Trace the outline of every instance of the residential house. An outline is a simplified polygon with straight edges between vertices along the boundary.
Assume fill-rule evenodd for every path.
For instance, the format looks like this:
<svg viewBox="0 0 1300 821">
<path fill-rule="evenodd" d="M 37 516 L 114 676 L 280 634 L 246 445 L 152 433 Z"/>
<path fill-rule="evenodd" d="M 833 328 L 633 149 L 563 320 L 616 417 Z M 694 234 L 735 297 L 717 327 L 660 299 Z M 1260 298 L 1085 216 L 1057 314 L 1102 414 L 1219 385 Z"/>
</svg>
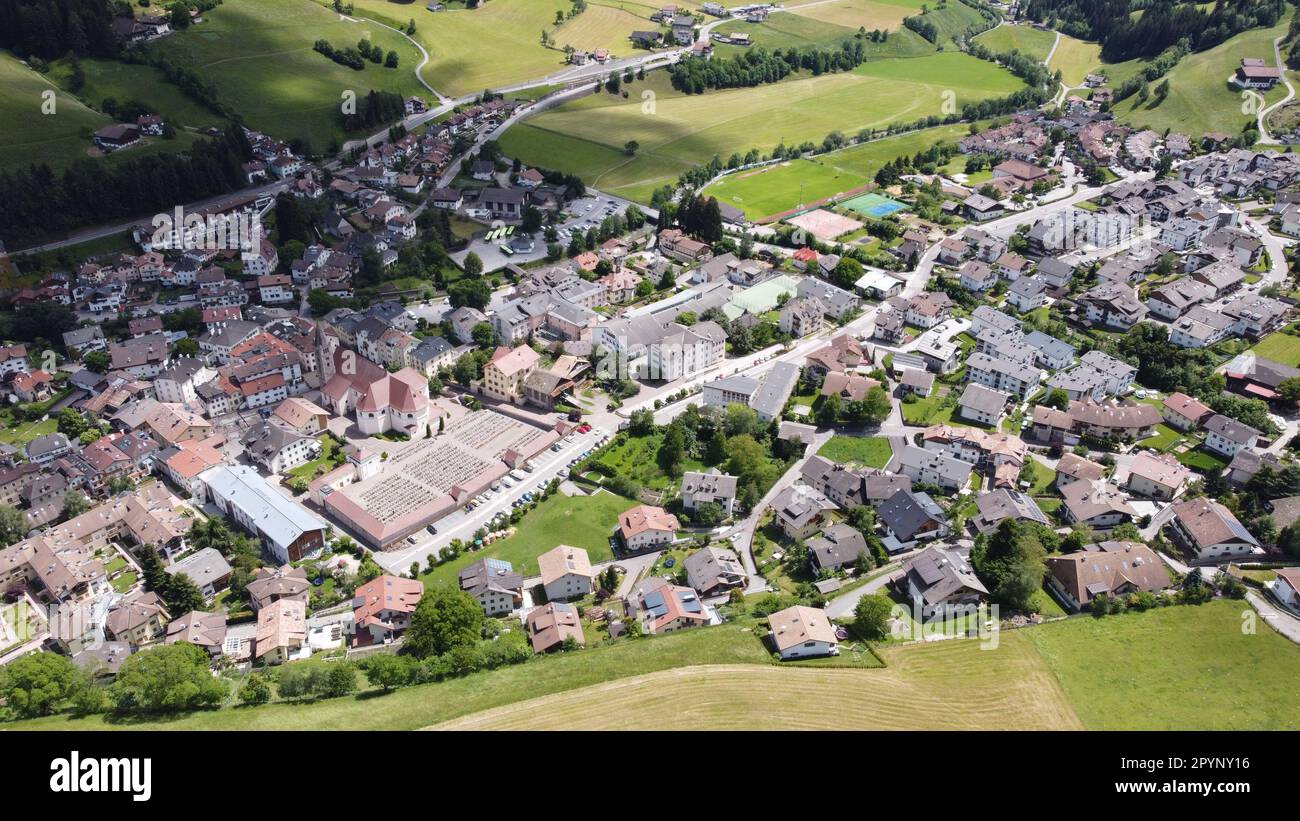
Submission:
<svg viewBox="0 0 1300 821">
<path fill-rule="evenodd" d="M 645 505 L 639 505 L 619 514 L 619 533 L 628 552 L 638 552 L 656 548 L 671 544 L 681 526 L 677 518 L 660 507 Z"/>
<path fill-rule="evenodd" d="M 1168 524 L 1169 532 L 1177 545 L 1191 554 L 1195 561 L 1209 563 L 1237 559 L 1255 552 L 1260 546 L 1258 541 L 1226 507 L 1217 501 L 1203 497 L 1199 497 L 1172 504 L 1173 517 Z"/>
<path fill-rule="evenodd" d="M 1047 584 L 1072 609 L 1078 611 L 1090 605 L 1097 596 L 1120 598 L 1138 592 L 1157 593 L 1166 589 L 1173 583 L 1163 561 L 1147 545 L 1125 541 L 1103 541 L 1073 553 L 1047 558 Z"/>
<path fill-rule="evenodd" d="M 551 601 L 559 601 L 580 598 L 592 592 L 596 575 L 592 569 L 587 553 L 584 549 L 562 544 L 540 555 L 537 560 L 542 583 L 547 599 Z"/>
<path fill-rule="evenodd" d="M 571 638 L 577 645 L 585 645 L 585 639 L 577 610 L 573 605 L 561 602 L 550 602 L 529 612 L 525 620 L 526 629 L 532 647 L 535 653 L 544 653 L 562 649 Z"/>
<path fill-rule="evenodd" d="M 768 618 L 771 640 L 776 651 L 783 660 L 834 655 L 838 655 L 838 637 L 835 629 L 824 609 L 796 605 L 771 614 Z"/>
</svg>

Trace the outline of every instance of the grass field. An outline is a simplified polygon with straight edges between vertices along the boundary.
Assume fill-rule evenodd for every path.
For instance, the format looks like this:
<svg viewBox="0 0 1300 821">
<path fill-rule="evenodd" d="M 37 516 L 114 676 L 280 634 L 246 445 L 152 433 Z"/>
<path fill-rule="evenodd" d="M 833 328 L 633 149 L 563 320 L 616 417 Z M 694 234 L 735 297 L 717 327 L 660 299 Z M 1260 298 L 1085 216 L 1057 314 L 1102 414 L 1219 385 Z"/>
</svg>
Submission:
<svg viewBox="0 0 1300 821">
<path fill-rule="evenodd" d="M 570 10 L 569 0 L 495 0 L 472 10 L 452 7 L 433 15 L 426 11 L 424 2 L 395 2 L 391 0 L 353 0 L 356 13 L 401 26 L 414 17 L 418 28 L 414 37 L 429 52 L 430 60 L 422 76 L 443 94 L 457 96 L 540 78 L 564 69 L 567 61 L 562 47 L 570 45 L 579 50 L 606 48 L 619 56 L 629 56 L 634 52 L 628 37 L 633 30 L 657 28 L 647 17 L 658 8 L 641 3 L 612 0 L 589 0 L 587 11 L 555 28 L 555 12 Z M 554 36 L 555 48 L 543 47 L 539 38 L 544 29 Z"/>
<path fill-rule="evenodd" d="M 663 727 L 758 727 L 1171 729 L 1175 728 L 1294 729 L 1300 726 L 1300 682 L 1295 676 L 1300 650 L 1261 623 L 1256 635 L 1244 635 L 1240 628 L 1244 603 L 1220 601 L 1198 607 L 1184 606 L 1104 618 L 1081 617 L 999 634 L 998 647 L 983 651 L 978 641 L 945 641 L 878 648 L 885 669 L 853 669 L 875 661 L 868 655 L 857 662 L 850 651 L 829 665 L 775 665 L 747 619 L 715 627 L 601 646 L 435 684 L 302 704 L 279 703 L 251 709 L 224 709 L 138 722 L 62 716 L 6 725 L 14 729 L 413 729 L 451 722 L 464 727 L 658 728 Z"/>
<path fill-rule="evenodd" d="M 1049 69 L 1061 71 L 1063 82 L 1072 87 L 1082 84 L 1086 75 L 1101 67 L 1100 44 L 1083 41 L 1063 34 L 1049 64 Z M 1111 86 L 1130 75 L 1127 69 L 1116 66 L 1108 67 Z"/>
<path fill-rule="evenodd" d="M 91 109 L 72 96 L 61 90 L 50 80 L 27 67 L 6 51 L 0 53 L 0 169 L 10 169 L 36 163 L 47 163 L 56 168 L 87 157 L 91 133 L 110 122 L 109 118 Z M 55 92 L 53 114 L 42 114 L 43 92 Z"/>
<path fill-rule="evenodd" d="M 903 19 L 919 13 L 926 0 L 842 0 L 836 3 L 815 5 L 805 8 L 794 7 L 792 14 L 842 26 L 856 31 L 860 26 L 868 31 L 878 30 L 893 31 L 901 28 Z"/>
<path fill-rule="evenodd" d="M 835 435 L 818 450 L 818 454 L 834 462 L 861 464 L 876 468 L 884 468 L 892 457 L 892 447 L 887 437 L 863 437 Z"/>
<path fill-rule="evenodd" d="M 536 557 L 562 543 L 585 549 L 593 563 L 612 559 L 609 538 L 619 514 L 634 505 L 634 501 L 603 491 L 589 497 L 570 497 L 557 493 L 530 511 L 518 525 L 515 536 L 493 543 L 481 551 L 467 552 L 421 576 L 426 585 L 442 583 L 458 586 L 458 571 L 482 558 L 498 558 L 511 562 L 515 570 L 527 576 L 537 575 Z"/>
<path fill-rule="evenodd" d="M 745 665 L 690 667 L 617 680 L 582 689 L 532 699 L 445 723 L 439 729 L 533 729 L 705 730 L 716 729 L 1078 729 L 1082 728 L 1062 691 L 1026 639 L 1007 635 L 998 651 L 981 652 L 977 642 L 949 641 L 880 651 L 891 666 L 880 670 L 861 670 Z"/>
<path fill-rule="evenodd" d="M 1134 613 L 1098 619 L 1078 618 L 1023 631 L 1057 676 L 1086 727 L 1105 730 L 1129 729 L 1300 730 L 1300 649 L 1258 620 L 1255 635 L 1242 635 L 1243 613 L 1256 614 L 1245 601 L 1217 601 L 1199 606 L 1175 606 L 1142 614 Z"/>
<path fill-rule="evenodd" d="M 83 59 L 80 63 L 85 76 L 85 85 L 75 94 L 89 106 L 101 110 L 105 99 L 111 98 L 120 103 L 137 100 L 161 114 L 166 121 L 178 130 L 186 127 L 199 128 L 224 125 L 224 120 L 184 95 L 176 86 L 166 82 L 160 70 L 150 66 L 106 60 Z M 66 62 L 59 62 L 52 68 L 50 76 L 66 89 L 73 68 Z"/>
<path fill-rule="evenodd" d="M 1300 366 L 1300 336 L 1284 333 L 1279 331 L 1265 337 L 1251 349 L 1251 352 L 1261 357 L 1294 367 Z"/>
<path fill-rule="evenodd" d="M 1036 28 L 1029 25 L 1011 25 L 1006 23 L 976 36 L 975 42 L 1000 54 L 1015 50 L 1042 61 L 1047 57 L 1055 40 L 1055 33 Z"/>
<path fill-rule="evenodd" d="M 819 141 L 833 130 L 849 134 L 938 112 L 946 90 L 957 93 L 957 104 L 1008 94 L 1022 86 L 1018 79 L 994 65 L 959 53 L 948 51 L 910 60 L 868 62 L 851 73 L 799 77 L 774 84 L 687 96 L 674 91 L 662 72 L 627 86 L 629 99 L 607 94 L 592 95 L 543 114 L 509 130 L 501 140 L 505 153 L 526 163 L 576 173 L 592 186 L 635 199 L 647 199 L 656 187 L 675 181 L 681 172 L 712 157 L 755 148 L 767 152 L 780 143 L 793 146 L 806 140 Z M 621 149 L 630 139 L 640 143 L 636 157 L 626 157 Z M 653 94 L 647 106 L 645 92 Z"/>
<path fill-rule="evenodd" d="M 744 211 L 752 219 L 759 219 L 811 202 L 841 194 L 871 183 L 877 171 L 888 162 L 901 155 L 911 155 L 942 142 L 954 142 L 969 132 L 965 123 L 916 131 L 865 143 L 811 159 L 798 159 L 761 169 L 725 177 L 707 189 L 710 194 Z"/>
<path fill-rule="evenodd" d="M 1257 56 L 1273 62 L 1272 39 L 1287 33 L 1286 21 L 1275 27 L 1244 32 L 1211 49 L 1185 57 L 1166 77 L 1170 83 L 1170 93 L 1163 102 L 1157 103 L 1154 94 L 1143 104 L 1136 95 L 1114 106 L 1113 112 L 1117 120 L 1159 131 L 1169 129 L 1197 138 L 1207 132 L 1237 133 L 1255 116 L 1243 113 L 1243 92 L 1227 83 L 1242 57 Z M 1263 95 L 1266 102 L 1273 103 L 1286 95 L 1285 87 L 1280 85 Z M 1161 80 L 1151 84 L 1153 89 Z"/>
<path fill-rule="evenodd" d="M 205 15 L 205 23 L 160 39 L 147 48 L 184 67 L 195 71 L 215 85 L 220 98 L 241 113 L 250 126 L 284 139 L 298 137 L 310 140 L 315 150 L 325 150 L 332 140 L 344 141 L 339 112 L 346 90 L 362 97 L 372 89 L 402 94 L 430 96 L 414 75 L 420 53 L 403 36 L 365 21 L 349 22 L 325 7 L 302 0 L 228 0 Z M 399 68 L 391 69 L 369 63 L 359 72 L 340 65 L 313 50 L 313 42 L 322 38 L 339 48 L 355 45 L 362 38 L 399 55 Z"/>
</svg>

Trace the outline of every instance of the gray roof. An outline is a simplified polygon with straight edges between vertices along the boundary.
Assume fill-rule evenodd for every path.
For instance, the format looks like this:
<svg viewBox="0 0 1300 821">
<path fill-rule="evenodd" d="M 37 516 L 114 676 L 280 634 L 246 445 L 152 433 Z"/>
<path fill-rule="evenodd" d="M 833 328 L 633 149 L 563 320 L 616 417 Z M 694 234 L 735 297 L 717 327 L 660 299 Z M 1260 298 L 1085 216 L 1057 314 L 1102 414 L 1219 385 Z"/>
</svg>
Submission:
<svg viewBox="0 0 1300 821">
<path fill-rule="evenodd" d="M 927 450 L 910 444 L 896 455 L 895 459 L 900 466 L 921 469 L 928 469 L 953 482 L 960 484 L 968 481 L 972 466 L 968 463 L 936 451 Z"/>
<path fill-rule="evenodd" d="M 880 521 L 890 529 L 900 541 L 908 542 L 929 522 L 945 523 L 946 518 L 942 510 L 928 494 L 903 489 L 877 507 Z"/>
<path fill-rule="evenodd" d="M 802 369 L 797 364 L 788 362 L 777 362 L 763 380 L 758 390 L 751 398 L 751 407 L 762 416 L 773 418 L 779 416 L 785 404 L 798 381 Z"/>
<path fill-rule="evenodd" d="M 214 495 L 226 500 L 244 512 L 263 536 L 278 546 L 287 548 L 305 533 L 325 529 L 329 526 L 319 518 L 282 495 L 250 466 L 217 466 L 204 472 L 200 477 Z"/>
<path fill-rule="evenodd" d="M 847 524 L 841 523 L 824 528 L 821 535 L 807 541 L 807 545 L 817 567 L 825 569 L 838 567 L 855 562 L 860 555 L 867 553 L 868 549 L 864 534 Z"/>
<path fill-rule="evenodd" d="M 981 533 L 992 529 L 1005 519 L 1025 519 L 1049 526 L 1049 520 L 1032 498 L 1021 492 L 1000 488 L 989 493 L 981 494 L 976 501 L 979 512 L 975 522 L 977 528 Z"/>
<path fill-rule="evenodd" d="M 1236 420 L 1216 413 L 1206 421 L 1203 426 L 1205 430 L 1217 434 L 1226 439 L 1240 445 L 1251 445 L 1261 436 L 1261 432 Z"/>
<path fill-rule="evenodd" d="M 228 577 L 232 571 L 231 566 L 217 549 L 210 547 L 201 550 L 167 567 L 166 572 L 170 574 L 182 573 L 200 587 Z"/>
<path fill-rule="evenodd" d="M 938 604 L 967 588 L 987 596 L 988 590 L 975 574 L 967 559 L 955 550 L 931 546 L 904 565 L 903 576 L 916 587 L 923 602 L 928 605 Z"/>
<path fill-rule="evenodd" d="M 718 499 L 730 499 L 735 497 L 737 486 L 737 477 L 715 471 L 705 472 L 689 471 L 683 474 L 682 487 L 682 492 L 693 494 L 697 502 L 705 502 Z"/>
<path fill-rule="evenodd" d="M 1000 414 L 1005 408 L 1009 395 L 975 383 L 968 383 L 958 403 L 961 408 L 970 408 L 977 411 Z"/>
<path fill-rule="evenodd" d="M 1025 343 L 1039 351 L 1043 359 L 1054 360 L 1072 359 L 1076 351 L 1075 347 L 1059 339 L 1040 331 L 1035 330 L 1025 336 Z"/>
</svg>

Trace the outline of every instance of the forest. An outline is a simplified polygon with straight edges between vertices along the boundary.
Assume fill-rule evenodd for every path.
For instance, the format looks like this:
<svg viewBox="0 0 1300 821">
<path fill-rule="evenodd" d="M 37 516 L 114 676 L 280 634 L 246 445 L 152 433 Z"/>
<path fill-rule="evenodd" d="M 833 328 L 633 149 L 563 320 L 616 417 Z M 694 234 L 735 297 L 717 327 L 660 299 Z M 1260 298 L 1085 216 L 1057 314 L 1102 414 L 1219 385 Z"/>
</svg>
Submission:
<svg viewBox="0 0 1300 821">
<path fill-rule="evenodd" d="M 1029 0 L 1025 13 L 1029 19 L 1049 25 L 1068 35 L 1101 43 L 1103 60 L 1111 62 L 1153 57 L 1185 37 L 1196 53 L 1212 47 L 1249 28 L 1274 26 L 1286 12 L 1286 0 L 1221 0 L 1208 10 L 1202 10 L 1197 4 L 1158 0 L 1133 3 L 1128 0 Z M 1143 13 L 1135 19 L 1129 13 L 1140 9 Z"/>
</svg>

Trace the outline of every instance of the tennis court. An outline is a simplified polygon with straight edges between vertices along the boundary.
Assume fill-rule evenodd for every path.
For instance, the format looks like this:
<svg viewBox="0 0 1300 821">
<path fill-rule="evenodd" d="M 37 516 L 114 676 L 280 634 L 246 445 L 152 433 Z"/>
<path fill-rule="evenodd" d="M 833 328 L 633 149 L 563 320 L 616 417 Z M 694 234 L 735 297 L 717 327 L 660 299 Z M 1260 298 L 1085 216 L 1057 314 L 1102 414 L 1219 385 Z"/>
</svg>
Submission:
<svg viewBox="0 0 1300 821">
<path fill-rule="evenodd" d="M 856 197 L 841 204 L 841 206 L 850 210 L 873 217 L 881 218 L 905 209 L 906 205 L 890 198 L 873 192 Z"/>
</svg>

